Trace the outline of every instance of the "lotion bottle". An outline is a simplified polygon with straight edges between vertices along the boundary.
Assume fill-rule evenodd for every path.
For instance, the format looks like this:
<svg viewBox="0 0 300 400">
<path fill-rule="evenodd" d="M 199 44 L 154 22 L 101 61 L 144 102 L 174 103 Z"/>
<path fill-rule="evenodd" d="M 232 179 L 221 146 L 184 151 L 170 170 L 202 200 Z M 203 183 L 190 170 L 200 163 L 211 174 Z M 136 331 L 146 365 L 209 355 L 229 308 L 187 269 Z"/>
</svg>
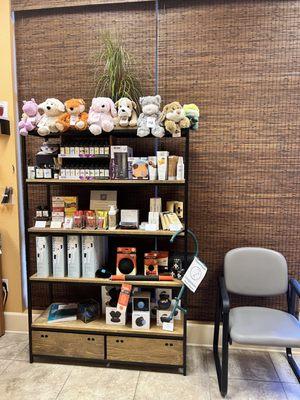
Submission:
<svg viewBox="0 0 300 400">
<path fill-rule="evenodd" d="M 181 157 L 178 157 L 177 169 L 177 173 L 176 178 L 178 180 L 184 180 L 184 166 L 183 157 L 179 156 Z"/>
</svg>

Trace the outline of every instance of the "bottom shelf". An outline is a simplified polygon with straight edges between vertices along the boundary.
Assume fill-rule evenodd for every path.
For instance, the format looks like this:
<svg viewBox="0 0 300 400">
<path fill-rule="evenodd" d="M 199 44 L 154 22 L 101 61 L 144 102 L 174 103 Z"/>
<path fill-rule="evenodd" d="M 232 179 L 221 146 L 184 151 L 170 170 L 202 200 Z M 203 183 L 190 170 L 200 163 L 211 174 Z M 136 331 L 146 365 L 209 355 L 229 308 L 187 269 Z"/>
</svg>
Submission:
<svg viewBox="0 0 300 400">
<path fill-rule="evenodd" d="M 184 323 L 183 319 L 179 320 L 174 320 L 174 331 L 166 331 L 162 329 L 162 327 L 156 325 L 155 320 L 153 322 L 149 330 L 133 329 L 129 323 L 125 325 L 109 325 L 105 323 L 105 318 L 101 318 L 88 323 L 85 323 L 80 320 L 54 323 L 48 323 L 48 319 L 49 307 L 32 323 L 32 329 L 39 329 L 69 331 L 82 333 L 83 332 L 90 332 L 108 334 L 114 334 L 148 336 L 172 337 L 183 338 L 184 332 Z"/>
</svg>

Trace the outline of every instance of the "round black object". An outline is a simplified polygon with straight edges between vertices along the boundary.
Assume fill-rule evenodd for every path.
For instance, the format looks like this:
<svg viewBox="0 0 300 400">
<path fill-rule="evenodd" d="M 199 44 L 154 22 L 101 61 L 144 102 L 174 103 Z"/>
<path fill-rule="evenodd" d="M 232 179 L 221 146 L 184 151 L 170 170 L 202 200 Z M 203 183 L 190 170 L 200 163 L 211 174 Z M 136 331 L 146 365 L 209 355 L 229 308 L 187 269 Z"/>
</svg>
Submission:
<svg viewBox="0 0 300 400">
<path fill-rule="evenodd" d="M 103 266 L 96 270 L 95 276 L 98 278 L 108 278 L 112 275 L 111 274 L 108 270 L 107 267 Z"/>
<path fill-rule="evenodd" d="M 125 274 L 123 275 L 130 274 L 134 269 L 134 264 L 132 260 L 127 258 L 123 258 L 123 259 L 119 261 L 118 268 L 120 272 L 120 273 Z"/>
<path fill-rule="evenodd" d="M 138 317 L 136 320 L 136 325 L 140 327 L 144 325 L 145 325 L 145 321 L 143 317 Z"/>
<path fill-rule="evenodd" d="M 158 303 L 158 309 L 163 310 L 168 310 L 171 305 L 171 301 L 168 294 L 164 291 L 162 291 L 159 296 Z"/>
<path fill-rule="evenodd" d="M 154 266 L 152 264 L 148 266 L 148 270 L 152 272 L 154 270 Z"/>
</svg>

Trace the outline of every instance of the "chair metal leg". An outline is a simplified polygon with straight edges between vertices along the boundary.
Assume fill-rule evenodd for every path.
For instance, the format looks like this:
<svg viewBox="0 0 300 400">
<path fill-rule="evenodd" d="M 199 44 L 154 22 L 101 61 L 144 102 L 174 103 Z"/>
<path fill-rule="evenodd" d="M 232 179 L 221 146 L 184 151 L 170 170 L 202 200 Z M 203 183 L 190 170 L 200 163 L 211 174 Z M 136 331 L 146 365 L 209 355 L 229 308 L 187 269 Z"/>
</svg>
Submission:
<svg viewBox="0 0 300 400">
<path fill-rule="evenodd" d="M 286 351 L 287 359 L 299 383 L 300 383 L 300 370 L 296 362 L 293 357 L 292 353 L 292 349 L 290 348 L 286 348 Z"/>
<path fill-rule="evenodd" d="M 228 318 L 228 314 L 222 315 L 221 307 L 217 304 L 215 320 L 214 333 L 213 350 L 216 369 L 219 387 L 222 397 L 226 396 L 228 388 L 228 343 L 229 335 L 228 328 L 229 330 Z M 220 359 L 218 347 L 219 337 L 220 322 L 223 318 L 223 324 L 222 347 L 221 356 L 222 358 L 220 362 Z"/>
</svg>

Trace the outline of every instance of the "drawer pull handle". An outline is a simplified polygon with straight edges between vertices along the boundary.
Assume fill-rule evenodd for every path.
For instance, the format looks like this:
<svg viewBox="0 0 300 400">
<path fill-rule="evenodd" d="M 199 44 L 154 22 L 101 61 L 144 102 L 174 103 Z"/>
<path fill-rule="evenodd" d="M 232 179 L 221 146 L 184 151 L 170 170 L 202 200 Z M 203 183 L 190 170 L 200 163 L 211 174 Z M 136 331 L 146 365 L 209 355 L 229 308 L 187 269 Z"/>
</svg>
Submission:
<svg viewBox="0 0 300 400">
<path fill-rule="evenodd" d="M 89 341 L 92 339 L 88 338 L 86 339 Z"/>
<path fill-rule="evenodd" d="M 92 341 L 95 341 L 95 338 L 92 338 Z"/>
<path fill-rule="evenodd" d="M 125 340 L 120 340 L 121 343 L 125 342 L 123 341 Z"/>
<path fill-rule="evenodd" d="M 170 346 L 173 347 L 173 343 L 170 343 Z"/>
<path fill-rule="evenodd" d="M 48 338 L 48 335 L 45 335 L 45 338 Z"/>
<path fill-rule="evenodd" d="M 41 334 L 41 337 L 44 338 L 44 336 L 45 335 Z"/>
<path fill-rule="evenodd" d="M 119 343 L 119 340 L 116 340 L 116 343 Z"/>
<path fill-rule="evenodd" d="M 168 346 L 170 344 L 166 343 L 165 342 L 165 346 Z"/>
</svg>

